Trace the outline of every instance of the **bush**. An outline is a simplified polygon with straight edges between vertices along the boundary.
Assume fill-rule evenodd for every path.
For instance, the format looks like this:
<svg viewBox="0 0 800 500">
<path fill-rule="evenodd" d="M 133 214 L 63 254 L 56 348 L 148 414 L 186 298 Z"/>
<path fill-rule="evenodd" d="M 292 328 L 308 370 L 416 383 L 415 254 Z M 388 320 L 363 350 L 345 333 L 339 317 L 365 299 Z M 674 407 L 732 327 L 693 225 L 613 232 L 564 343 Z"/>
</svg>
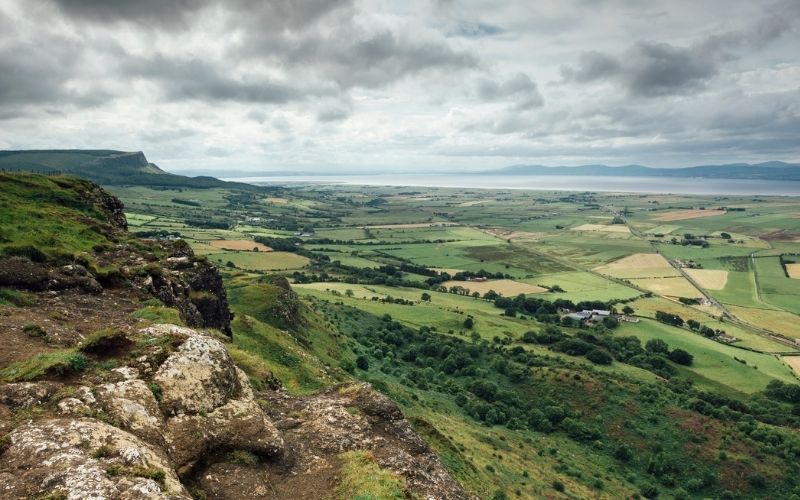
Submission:
<svg viewBox="0 0 800 500">
<path fill-rule="evenodd" d="M 618 460 L 623 461 L 621 462 L 626 462 L 630 461 L 633 457 L 633 450 L 627 445 L 623 443 L 623 444 L 618 445 L 614 452 L 614 457 Z"/>
<path fill-rule="evenodd" d="M 654 353 L 660 353 L 665 354 L 669 351 L 669 347 L 667 343 L 660 339 L 652 339 L 647 341 L 645 345 L 645 349 L 649 352 Z"/>
<path fill-rule="evenodd" d="M 27 334 L 28 336 L 33 337 L 45 337 L 47 334 L 45 330 L 40 326 L 34 323 L 29 323 L 23 326 L 23 332 Z"/>
<path fill-rule="evenodd" d="M 594 349 L 587 354 L 586 358 L 594 363 L 603 365 L 607 365 L 611 364 L 613 360 L 612 356 L 605 351 L 598 349 Z"/>
<path fill-rule="evenodd" d="M 759 489 L 764 489 L 767 485 L 766 477 L 759 473 L 752 473 L 748 478 L 748 483 L 753 487 Z"/>
<path fill-rule="evenodd" d="M 668 354 L 668 358 L 675 363 L 687 366 L 691 365 L 693 361 L 693 355 L 682 349 L 675 349 Z"/>
<path fill-rule="evenodd" d="M 553 489 L 554 489 L 559 492 L 563 492 L 565 491 L 565 487 L 563 483 L 561 481 L 555 480 L 552 484 Z"/>
<path fill-rule="evenodd" d="M 83 354 L 79 353 L 74 353 L 68 357 L 68 365 L 70 369 L 74 372 L 79 372 L 83 371 L 86 367 L 87 363 L 87 358 Z"/>
<path fill-rule="evenodd" d="M 356 359 L 356 366 L 360 369 L 366 371 L 369 369 L 369 361 L 367 357 L 362 355 L 359 355 Z"/>
</svg>

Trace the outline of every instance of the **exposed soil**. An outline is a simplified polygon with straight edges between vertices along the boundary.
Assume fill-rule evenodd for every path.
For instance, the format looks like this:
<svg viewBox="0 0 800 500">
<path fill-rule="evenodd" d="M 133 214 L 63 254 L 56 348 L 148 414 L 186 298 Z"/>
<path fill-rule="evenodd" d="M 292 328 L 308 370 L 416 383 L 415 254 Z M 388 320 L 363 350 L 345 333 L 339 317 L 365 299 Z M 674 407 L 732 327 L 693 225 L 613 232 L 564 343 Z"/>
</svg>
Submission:
<svg viewBox="0 0 800 500">
<path fill-rule="evenodd" d="M 35 305 L 24 307 L 14 307 L 0 306 L 0 333 L 4 347 L 0 351 L 0 369 L 16 361 L 27 359 L 34 355 L 53 351 L 59 348 L 75 345 L 87 335 L 97 330 L 109 328 L 130 332 L 138 321 L 130 314 L 141 307 L 140 298 L 131 290 L 107 290 L 101 295 L 84 294 L 76 290 L 57 292 L 45 292 L 33 294 L 37 300 Z M 32 334 L 23 331 L 26 325 L 37 325 L 42 331 Z"/>
</svg>

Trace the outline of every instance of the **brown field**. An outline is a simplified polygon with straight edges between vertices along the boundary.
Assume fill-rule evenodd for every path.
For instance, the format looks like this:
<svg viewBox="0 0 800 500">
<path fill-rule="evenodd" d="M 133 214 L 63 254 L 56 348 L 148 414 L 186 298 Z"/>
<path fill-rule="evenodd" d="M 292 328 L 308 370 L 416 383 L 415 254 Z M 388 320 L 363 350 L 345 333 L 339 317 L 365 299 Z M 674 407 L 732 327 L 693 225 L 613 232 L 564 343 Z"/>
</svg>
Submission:
<svg viewBox="0 0 800 500">
<path fill-rule="evenodd" d="M 752 308 L 728 305 L 728 309 L 737 317 L 752 324 L 783 335 L 796 338 L 800 338 L 800 316 L 784 311 Z"/>
<path fill-rule="evenodd" d="M 694 287 L 687 279 L 682 277 L 666 277 L 635 279 L 630 279 L 631 283 L 657 294 L 674 297 L 701 298 L 702 296 L 701 292 Z"/>
<path fill-rule="evenodd" d="M 674 221 L 691 219 L 705 217 L 723 215 L 727 212 L 723 210 L 701 210 L 681 210 L 664 213 L 653 219 L 663 221 Z"/>
<path fill-rule="evenodd" d="M 439 227 L 443 227 L 458 226 L 461 224 L 446 222 L 430 222 L 428 223 L 419 223 L 397 224 L 371 225 L 361 227 L 364 229 L 403 229 L 418 228 Z"/>
<path fill-rule="evenodd" d="M 461 281 L 446 281 L 441 285 L 449 288 L 455 286 L 461 286 L 473 292 L 478 292 L 482 294 L 492 290 L 504 296 L 510 297 L 520 294 L 529 294 L 546 292 L 546 289 L 538 286 L 506 279 L 490 280 L 483 282 Z"/>
<path fill-rule="evenodd" d="M 219 249 L 241 251 L 251 251 L 255 248 L 262 252 L 272 252 L 271 248 L 263 244 L 250 240 L 213 240 L 208 242 L 209 246 Z"/>
<path fill-rule="evenodd" d="M 796 375 L 800 375 L 800 356 L 783 356 L 781 359 L 788 365 L 792 368 Z"/>
<path fill-rule="evenodd" d="M 624 233 L 630 233 L 629 229 L 626 225 L 620 224 L 609 225 L 595 224 L 584 224 L 573 228 L 570 230 L 582 231 L 601 232 Z"/>
<path fill-rule="evenodd" d="M 274 197 L 267 197 L 269 198 L 265 198 L 265 201 L 269 203 L 280 204 L 286 204 L 290 201 L 286 198 Z"/>
<path fill-rule="evenodd" d="M 684 269 L 685 272 L 699 285 L 704 288 L 712 290 L 722 290 L 726 286 L 728 275 L 728 271 L 722 270 L 700 269 Z"/>
<path fill-rule="evenodd" d="M 793 279 L 800 279 L 800 263 L 793 263 L 791 264 L 786 264 L 786 270 L 789 277 Z"/>
<path fill-rule="evenodd" d="M 600 273 L 620 278 L 650 278 L 679 276 L 679 272 L 673 268 L 665 258 L 659 254 L 652 253 L 637 253 L 596 268 L 594 270 Z"/>
</svg>

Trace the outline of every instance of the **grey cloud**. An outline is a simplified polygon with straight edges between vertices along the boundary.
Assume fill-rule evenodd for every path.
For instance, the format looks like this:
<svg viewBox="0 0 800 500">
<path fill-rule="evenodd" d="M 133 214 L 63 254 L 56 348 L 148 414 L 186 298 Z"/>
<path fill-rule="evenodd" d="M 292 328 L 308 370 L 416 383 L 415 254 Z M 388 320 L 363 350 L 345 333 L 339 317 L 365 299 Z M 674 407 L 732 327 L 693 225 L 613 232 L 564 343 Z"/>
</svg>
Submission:
<svg viewBox="0 0 800 500">
<path fill-rule="evenodd" d="M 542 97 L 538 90 L 536 83 L 531 80 L 529 76 L 523 73 L 518 73 L 505 81 L 500 83 L 487 79 L 481 80 L 478 84 L 478 96 L 483 99 L 492 101 L 501 100 L 509 100 L 513 102 L 512 108 L 518 110 L 528 110 L 542 106 L 544 102 Z"/>
<path fill-rule="evenodd" d="M 701 86 L 706 79 L 716 74 L 718 70 L 718 62 L 714 55 L 688 48 L 676 47 L 666 43 L 638 42 L 626 56 L 625 71 L 623 79 L 629 91 L 632 95 L 651 97 L 683 92 L 695 89 Z"/>
<path fill-rule="evenodd" d="M 503 28 L 488 23 L 476 22 L 461 21 L 456 24 L 456 26 L 448 31 L 447 35 L 452 37 L 481 38 L 493 36 L 501 34 L 504 32 Z"/>
<path fill-rule="evenodd" d="M 206 0 L 138 0 L 134 1 L 118 0 L 52 0 L 66 15 L 74 18 L 103 23 L 122 21 L 127 21 L 145 24 L 153 24 L 162 26 L 183 23 L 189 15 L 203 8 L 210 3 Z"/>
<path fill-rule="evenodd" d="M 583 83 L 615 75 L 621 71 L 622 66 L 618 59 L 612 56 L 595 51 L 580 53 L 577 67 L 563 66 L 561 69 L 562 75 L 567 80 L 572 80 Z"/>
<path fill-rule="evenodd" d="M 77 85 L 70 86 L 71 82 L 81 80 L 80 65 L 82 54 L 81 48 L 68 40 L 43 34 L 37 39 L 37 43 L 11 43 L 4 46 L 0 45 L 0 108 L 3 108 L 4 116 L 12 116 L 22 112 L 24 107 L 30 105 L 66 105 L 78 108 L 86 108 L 100 105 L 112 99 L 112 95 L 100 88 L 98 83 L 82 81 Z"/>
<path fill-rule="evenodd" d="M 194 14 L 208 8 L 217 7 L 236 16 L 239 23 L 249 21 L 254 29 L 296 29 L 301 28 L 330 12 L 350 3 L 352 0 L 163 0 L 51 0 L 62 12 L 73 19 L 97 23 L 130 22 L 145 26 L 164 28 L 186 27 Z"/>
<path fill-rule="evenodd" d="M 158 56 L 151 59 L 140 59 L 132 58 L 123 64 L 123 72 L 129 76 L 142 78 L 156 82 L 162 86 L 167 99 L 172 100 L 198 99 L 203 100 L 232 101 L 255 103 L 285 103 L 297 100 L 302 100 L 313 95 L 326 95 L 334 93 L 335 89 L 316 88 L 274 81 L 259 75 L 253 75 L 239 79 L 227 76 L 229 72 L 198 59 L 176 60 Z"/>
<path fill-rule="evenodd" d="M 402 78 L 427 71 L 444 70 L 459 70 L 477 67 L 480 61 L 471 53 L 455 51 L 443 40 L 408 40 L 389 30 L 370 32 L 349 23 L 339 23 L 330 35 L 324 36 L 319 33 L 309 33 L 300 37 L 277 33 L 253 32 L 239 49 L 239 55 L 248 59 L 272 61 L 284 65 L 290 65 L 295 69 L 321 79 L 334 82 L 344 89 L 356 87 L 375 88 L 385 86 Z"/>
<path fill-rule="evenodd" d="M 776 15 L 769 15 L 758 20 L 745 29 L 714 34 L 688 46 L 678 46 L 663 42 L 644 40 L 636 42 L 618 57 L 595 51 L 581 53 L 577 64 L 573 66 L 562 66 L 561 73 L 564 81 L 583 83 L 607 80 L 617 80 L 631 97 L 657 97 L 674 94 L 685 94 L 704 88 L 709 80 L 720 72 L 725 63 L 739 58 L 742 51 L 761 49 L 791 29 L 793 18 Z"/>
<path fill-rule="evenodd" d="M 318 113 L 317 118 L 319 121 L 324 123 L 331 122 L 339 121 L 347 119 L 352 113 L 351 109 L 346 108 L 342 107 L 327 107 Z"/>
</svg>

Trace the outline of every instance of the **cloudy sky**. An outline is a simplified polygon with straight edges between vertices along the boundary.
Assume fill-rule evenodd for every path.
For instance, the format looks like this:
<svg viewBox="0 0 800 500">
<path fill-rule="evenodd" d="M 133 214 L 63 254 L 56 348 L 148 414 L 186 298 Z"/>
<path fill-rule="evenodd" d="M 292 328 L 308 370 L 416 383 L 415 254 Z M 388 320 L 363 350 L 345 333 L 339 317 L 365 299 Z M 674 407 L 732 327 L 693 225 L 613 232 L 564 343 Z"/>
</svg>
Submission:
<svg viewBox="0 0 800 500">
<path fill-rule="evenodd" d="M 57 148 L 107 148 L 144 151 L 151 160 L 170 170 L 284 170 L 369 171 L 482 169 L 517 164 L 569 165 L 595 163 L 670 166 L 726 162 L 800 159 L 800 0 L 563 0 L 559 1 L 507 0 L 0 0 L 0 149 Z"/>
</svg>

